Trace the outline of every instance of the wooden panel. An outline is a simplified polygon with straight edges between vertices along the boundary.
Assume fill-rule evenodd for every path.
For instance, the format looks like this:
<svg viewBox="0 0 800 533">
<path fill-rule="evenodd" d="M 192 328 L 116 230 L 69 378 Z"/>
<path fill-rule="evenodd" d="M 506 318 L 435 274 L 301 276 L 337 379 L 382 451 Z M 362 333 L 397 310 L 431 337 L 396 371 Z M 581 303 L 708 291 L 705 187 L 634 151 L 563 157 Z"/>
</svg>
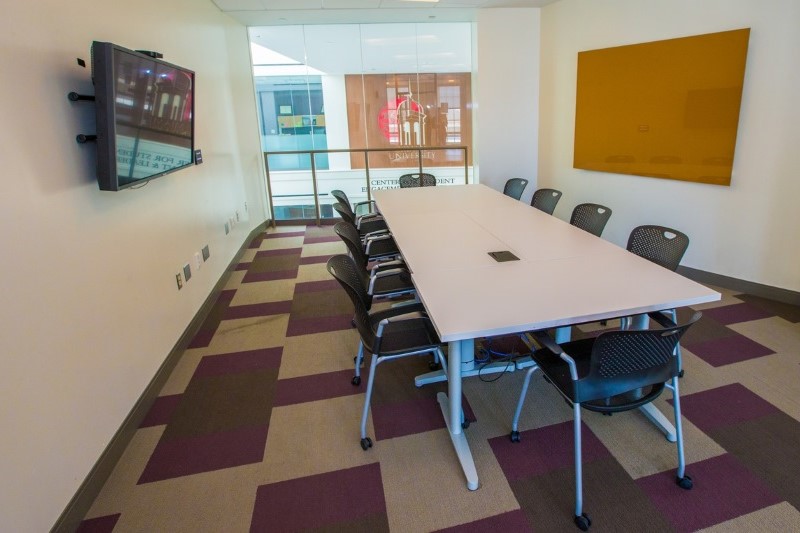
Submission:
<svg viewBox="0 0 800 533">
<path fill-rule="evenodd" d="M 574 161 L 574 168 L 725 185 L 730 185 L 750 29 L 737 30 L 612 48 L 580 52 L 578 58 Z"/>
</svg>

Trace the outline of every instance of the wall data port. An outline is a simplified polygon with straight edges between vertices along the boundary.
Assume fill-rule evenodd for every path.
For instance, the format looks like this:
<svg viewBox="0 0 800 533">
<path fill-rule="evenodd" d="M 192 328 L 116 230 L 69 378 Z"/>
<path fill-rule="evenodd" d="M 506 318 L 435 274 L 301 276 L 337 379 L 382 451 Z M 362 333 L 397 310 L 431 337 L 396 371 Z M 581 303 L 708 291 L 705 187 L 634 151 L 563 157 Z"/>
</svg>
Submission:
<svg viewBox="0 0 800 533">
<path fill-rule="evenodd" d="M 210 252 L 208 244 L 202 248 L 202 255 L 203 261 L 207 261 L 208 260 L 210 256 Z"/>
<path fill-rule="evenodd" d="M 179 290 L 182 289 L 183 285 L 182 277 L 180 273 L 179 273 L 177 274 L 176 275 L 176 279 L 177 287 Z"/>
<path fill-rule="evenodd" d="M 183 271 L 184 279 L 188 282 L 192 276 L 190 264 L 186 264 L 183 268 Z"/>
</svg>

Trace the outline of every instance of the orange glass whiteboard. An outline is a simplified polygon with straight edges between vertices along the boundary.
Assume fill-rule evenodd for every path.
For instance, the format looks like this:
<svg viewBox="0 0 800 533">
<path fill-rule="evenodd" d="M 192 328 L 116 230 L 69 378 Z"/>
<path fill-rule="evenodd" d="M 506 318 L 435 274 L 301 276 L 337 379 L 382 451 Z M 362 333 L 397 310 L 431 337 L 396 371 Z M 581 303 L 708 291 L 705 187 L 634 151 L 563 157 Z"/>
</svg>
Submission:
<svg viewBox="0 0 800 533">
<path fill-rule="evenodd" d="M 750 29 L 743 29 L 618 47 L 579 52 L 578 63 L 574 155 L 574 168 L 723 185 L 730 185 Z"/>
</svg>

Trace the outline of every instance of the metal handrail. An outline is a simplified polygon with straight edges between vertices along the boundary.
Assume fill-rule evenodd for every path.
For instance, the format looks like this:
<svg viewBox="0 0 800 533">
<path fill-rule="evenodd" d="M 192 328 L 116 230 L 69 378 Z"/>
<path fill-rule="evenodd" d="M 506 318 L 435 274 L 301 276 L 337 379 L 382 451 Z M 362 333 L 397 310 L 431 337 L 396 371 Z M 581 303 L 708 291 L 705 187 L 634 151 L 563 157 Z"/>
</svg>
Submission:
<svg viewBox="0 0 800 533">
<path fill-rule="evenodd" d="M 372 201 L 370 181 L 369 152 L 394 152 L 417 151 L 419 173 L 423 172 L 422 151 L 445 150 L 459 150 L 463 151 L 465 185 L 469 181 L 468 146 L 458 145 L 460 146 L 448 146 L 430 147 L 425 146 L 394 148 L 333 149 L 325 149 L 303 150 L 271 152 L 263 152 L 266 172 L 266 177 L 269 188 L 268 198 L 270 211 L 273 215 L 272 224 L 275 225 L 272 186 L 270 177 L 269 156 L 278 155 L 299 155 L 308 154 L 310 158 L 316 221 L 318 227 L 321 223 L 321 216 L 316 171 L 315 158 L 317 154 L 346 153 L 360 153 L 364 154 L 367 199 Z"/>
</svg>

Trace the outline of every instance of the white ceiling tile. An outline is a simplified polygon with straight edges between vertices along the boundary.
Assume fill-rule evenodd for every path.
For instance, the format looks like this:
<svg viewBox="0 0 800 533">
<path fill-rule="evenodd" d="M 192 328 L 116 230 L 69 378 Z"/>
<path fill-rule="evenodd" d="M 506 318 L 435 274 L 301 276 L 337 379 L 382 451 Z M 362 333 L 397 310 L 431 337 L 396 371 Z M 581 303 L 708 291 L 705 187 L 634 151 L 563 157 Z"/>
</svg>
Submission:
<svg viewBox="0 0 800 533">
<path fill-rule="evenodd" d="M 261 0 L 264 9 L 271 10 L 288 10 L 323 9 L 323 0 Z"/>
<path fill-rule="evenodd" d="M 236 11 L 262 10 L 263 6 L 260 0 L 212 0 L 222 12 Z"/>
<path fill-rule="evenodd" d="M 381 0 L 323 0 L 323 9 L 374 9 L 380 7 Z"/>
</svg>

